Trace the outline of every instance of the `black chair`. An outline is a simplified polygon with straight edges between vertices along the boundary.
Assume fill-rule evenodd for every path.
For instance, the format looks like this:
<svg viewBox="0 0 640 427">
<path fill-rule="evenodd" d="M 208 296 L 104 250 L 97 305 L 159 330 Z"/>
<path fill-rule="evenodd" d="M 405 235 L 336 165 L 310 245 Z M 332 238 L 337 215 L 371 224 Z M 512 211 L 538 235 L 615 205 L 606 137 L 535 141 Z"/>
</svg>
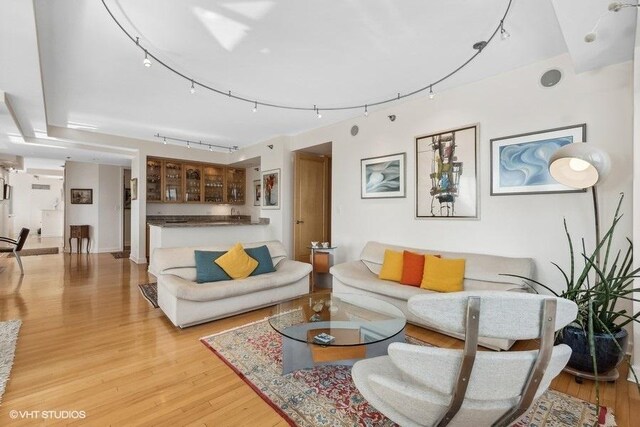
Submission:
<svg viewBox="0 0 640 427">
<path fill-rule="evenodd" d="M 4 242 L 13 245 L 13 247 L 0 247 L 0 253 L 13 253 L 18 263 L 21 270 L 21 275 L 25 275 L 24 274 L 23 266 L 18 252 L 22 250 L 30 230 L 26 228 L 22 228 L 20 232 L 17 240 L 12 239 L 5 237 L 0 237 L 0 242 Z"/>
</svg>

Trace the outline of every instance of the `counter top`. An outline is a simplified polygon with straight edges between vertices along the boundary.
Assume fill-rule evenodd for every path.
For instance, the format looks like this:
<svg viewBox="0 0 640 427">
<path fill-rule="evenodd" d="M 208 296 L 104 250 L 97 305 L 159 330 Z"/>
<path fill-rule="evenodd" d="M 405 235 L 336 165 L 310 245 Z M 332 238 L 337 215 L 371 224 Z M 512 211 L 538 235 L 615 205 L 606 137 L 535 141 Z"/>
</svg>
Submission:
<svg viewBox="0 0 640 427">
<path fill-rule="evenodd" d="M 252 222 L 250 216 L 236 215 L 232 216 L 228 215 L 213 215 L 209 216 L 147 216 L 147 225 L 156 226 L 164 228 L 195 227 L 207 227 L 230 226 L 269 225 L 269 218 L 261 218 L 256 222 Z"/>
</svg>

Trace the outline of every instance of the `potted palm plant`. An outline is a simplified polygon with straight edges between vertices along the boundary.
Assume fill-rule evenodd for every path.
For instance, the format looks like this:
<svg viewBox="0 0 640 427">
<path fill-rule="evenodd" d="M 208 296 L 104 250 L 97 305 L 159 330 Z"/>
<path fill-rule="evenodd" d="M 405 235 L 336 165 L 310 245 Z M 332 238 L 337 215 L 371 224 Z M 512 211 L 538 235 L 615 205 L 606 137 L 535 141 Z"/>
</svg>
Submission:
<svg viewBox="0 0 640 427">
<path fill-rule="evenodd" d="M 564 228 L 569 247 L 570 262 L 569 271 L 566 271 L 557 264 L 552 264 L 560 271 L 565 283 L 565 289 L 559 293 L 553 288 L 530 278 L 515 276 L 535 284 L 559 297 L 574 301 L 578 307 L 577 319 L 558 333 L 557 340 L 570 346 L 573 351 L 568 366 L 576 370 L 591 373 L 596 381 L 596 393 L 599 400 L 598 376 L 606 373 L 618 366 L 624 358 L 627 346 L 628 334 L 624 327 L 632 322 L 640 322 L 640 313 L 631 313 L 618 305 L 619 300 L 640 301 L 640 288 L 633 288 L 633 280 L 639 277 L 640 268 L 633 269 L 633 243 L 627 238 L 626 251 L 618 250 L 614 257 L 611 251 L 614 232 L 621 218 L 620 207 L 625 195 L 621 194 L 612 223 L 591 254 L 587 254 L 583 239 L 580 255 L 582 268 L 577 268 L 573 242 L 564 219 Z M 637 382 L 639 382 L 630 363 L 629 367 Z"/>
</svg>

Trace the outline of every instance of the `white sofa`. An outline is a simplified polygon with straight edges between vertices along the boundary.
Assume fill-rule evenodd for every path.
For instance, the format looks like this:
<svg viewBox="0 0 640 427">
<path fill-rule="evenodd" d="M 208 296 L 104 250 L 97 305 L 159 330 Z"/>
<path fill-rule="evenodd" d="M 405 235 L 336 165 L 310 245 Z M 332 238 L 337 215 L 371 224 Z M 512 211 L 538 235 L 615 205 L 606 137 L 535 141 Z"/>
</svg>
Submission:
<svg viewBox="0 0 640 427">
<path fill-rule="evenodd" d="M 358 260 L 333 266 L 330 271 L 333 276 L 333 292 L 369 295 L 390 302 L 402 310 L 410 323 L 426 327 L 457 338 L 465 338 L 459 334 L 439 330 L 411 313 L 407 307 L 407 302 L 410 297 L 431 292 L 417 287 L 404 285 L 395 282 L 377 279 L 384 259 L 385 249 L 399 251 L 407 250 L 416 253 L 440 255 L 445 258 L 462 258 L 466 260 L 465 266 L 464 291 L 491 291 L 495 290 L 527 292 L 529 290 L 520 279 L 500 275 L 506 273 L 532 278 L 534 271 L 534 261 L 529 258 L 513 258 L 491 255 L 437 251 L 396 246 L 370 241 L 365 246 Z M 504 339 L 480 338 L 480 345 L 497 350 L 507 350 L 513 345 L 514 341 Z"/>
<path fill-rule="evenodd" d="M 250 248 L 267 245 L 276 271 L 239 280 L 232 280 L 204 283 L 196 283 L 195 250 L 216 251 L 226 251 L 234 245 L 221 245 L 205 247 L 155 248 L 149 271 L 158 278 L 158 305 L 175 326 L 185 327 L 272 305 L 308 293 L 311 265 L 287 259 L 286 251 L 282 243 L 278 241 L 263 242 L 243 243 L 243 247 Z"/>
</svg>

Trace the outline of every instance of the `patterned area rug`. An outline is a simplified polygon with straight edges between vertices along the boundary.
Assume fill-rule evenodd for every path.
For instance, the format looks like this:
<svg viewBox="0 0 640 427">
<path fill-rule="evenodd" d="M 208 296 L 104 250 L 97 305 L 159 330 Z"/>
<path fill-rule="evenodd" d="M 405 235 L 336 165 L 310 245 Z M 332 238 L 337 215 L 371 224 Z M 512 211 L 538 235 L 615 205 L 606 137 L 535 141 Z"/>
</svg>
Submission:
<svg viewBox="0 0 640 427">
<path fill-rule="evenodd" d="M 3 395 L 7 384 L 13 363 L 18 335 L 19 330 L 22 322 L 19 320 L 12 320 L 8 321 L 0 322 L 0 402 Z"/>
<path fill-rule="evenodd" d="M 149 303 L 155 308 L 159 308 L 157 301 L 157 283 L 155 282 L 140 284 L 138 286 L 142 294 Z"/>
<path fill-rule="evenodd" d="M 322 366 L 298 371 L 285 375 L 281 375 L 281 336 L 273 330 L 266 319 L 238 328 L 202 338 L 201 342 L 208 347 L 230 367 L 290 424 L 296 426 L 396 426 L 393 422 L 369 405 L 358 391 L 351 379 L 350 367 L 340 366 Z M 536 402 L 531 410 L 513 425 L 519 427 L 542 427 L 571 426 L 588 427 L 597 422 L 596 406 L 562 393 L 549 390 Z M 420 343 L 417 339 L 407 338 L 409 342 Z"/>
<path fill-rule="evenodd" d="M 22 249 L 19 253 L 20 257 L 29 256 L 45 255 L 54 254 L 59 254 L 59 247 L 49 247 L 47 248 L 42 248 Z M 14 257 L 15 255 L 11 252 L 8 257 Z"/>
<path fill-rule="evenodd" d="M 111 255 L 116 259 L 130 258 L 130 251 L 126 250 L 124 251 L 116 252 L 112 252 Z"/>
</svg>

